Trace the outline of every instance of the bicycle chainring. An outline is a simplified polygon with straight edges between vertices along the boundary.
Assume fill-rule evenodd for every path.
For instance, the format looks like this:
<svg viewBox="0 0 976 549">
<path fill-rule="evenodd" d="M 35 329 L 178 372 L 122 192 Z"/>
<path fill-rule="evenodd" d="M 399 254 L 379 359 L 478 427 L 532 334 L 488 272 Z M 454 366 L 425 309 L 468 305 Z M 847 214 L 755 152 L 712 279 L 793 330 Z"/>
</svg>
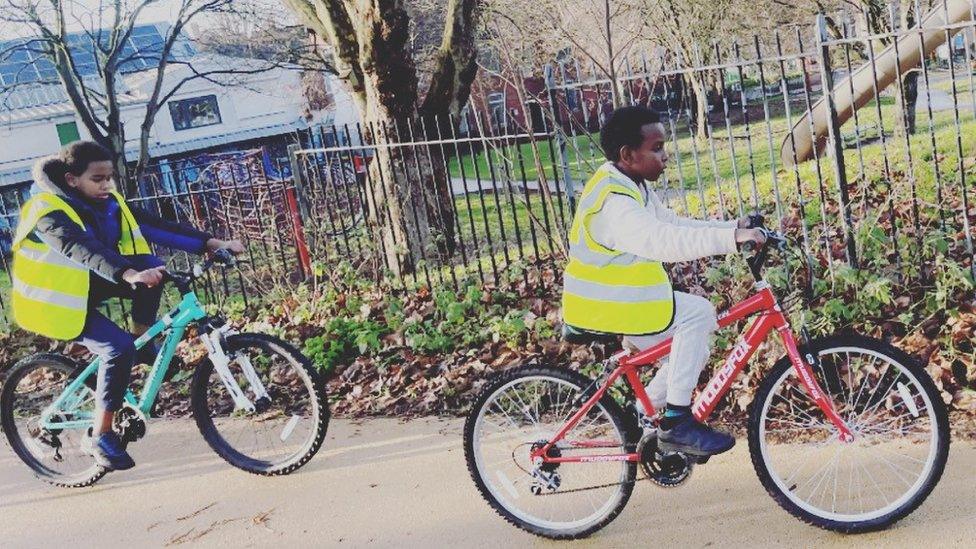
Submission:
<svg viewBox="0 0 976 549">
<path fill-rule="evenodd" d="M 639 445 L 640 464 L 647 478 L 659 486 L 667 488 L 671 488 L 679 486 L 688 480 L 693 470 L 694 462 L 692 458 L 680 452 L 663 453 L 658 451 L 656 431 L 644 435 Z"/>
<path fill-rule="evenodd" d="M 124 405 L 115 415 L 113 425 L 114 429 L 119 435 L 124 444 L 127 444 L 141 439 L 146 433 L 146 423 L 145 418 L 141 412 L 128 405 Z"/>
</svg>

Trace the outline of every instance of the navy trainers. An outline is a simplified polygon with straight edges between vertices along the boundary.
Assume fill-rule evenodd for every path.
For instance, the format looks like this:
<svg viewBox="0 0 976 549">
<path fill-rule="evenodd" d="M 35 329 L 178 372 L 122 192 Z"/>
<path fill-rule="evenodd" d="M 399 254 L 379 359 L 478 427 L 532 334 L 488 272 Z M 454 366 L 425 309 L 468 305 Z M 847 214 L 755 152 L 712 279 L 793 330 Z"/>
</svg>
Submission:
<svg viewBox="0 0 976 549">
<path fill-rule="evenodd" d="M 126 470 L 134 467 L 134 461 L 126 451 L 124 446 L 118 434 L 113 431 L 109 431 L 91 439 L 87 449 L 86 450 L 94 457 L 97 464 L 106 469 L 112 471 Z"/>
<path fill-rule="evenodd" d="M 714 429 L 695 420 L 693 416 L 689 414 L 666 430 L 662 426 L 658 432 L 658 444 L 661 451 L 669 452 L 674 451 L 697 456 L 709 456 L 719 454 L 729 450 L 735 445 L 735 438 L 728 434 Z"/>
</svg>

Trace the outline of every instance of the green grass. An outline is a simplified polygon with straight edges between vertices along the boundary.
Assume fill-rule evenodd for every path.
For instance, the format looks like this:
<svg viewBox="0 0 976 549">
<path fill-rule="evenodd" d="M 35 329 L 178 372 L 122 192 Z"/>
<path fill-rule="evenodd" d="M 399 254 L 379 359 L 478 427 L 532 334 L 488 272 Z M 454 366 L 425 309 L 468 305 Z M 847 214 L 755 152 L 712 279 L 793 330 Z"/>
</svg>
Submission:
<svg viewBox="0 0 976 549">
<path fill-rule="evenodd" d="M 961 106 L 971 104 L 972 99 L 969 94 L 972 87 L 970 80 L 969 75 L 957 71 L 956 84 L 956 90 L 957 94 L 967 94 L 964 96 L 959 96 L 958 100 Z M 952 80 L 944 80 L 933 85 L 933 89 L 938 89 L 952 95 Z M 974 80 L 976 80 L 976 75 L 973 76 Z"/>
<path fill-rule="evenodd" d="M 667 180 L 661 183 L 661 187 L 680 188 L 698 193 L 706 191 L 718 183 L 730 190 L 730 199 L 737 201 L 740 194 L 744 202 L 751 202 L 754 185 L 758 189 L 761 180 L 769 178 L 774 166 L 781 173 L 780 149 L 790 129 L 783 105 L 772 102 L 769 122 L 751 120 L 748 129 L 744 123 L 731 127 L 731 132 L 724 126 L 713 128 L 712 138 L 699 138 L 689 133 L 687 125 L 673 129 Z M 461 177 L 462 171 L 473 189 L 477 187 L 474 176 L 476 167 L 483 180 L 491 173 L 507 175 L 517 185 L 523 180 L 536 180 L 538 171 L 531 145 L 524 143 L 489 149 L 476 154 L 450 159 L 449 168 L 452 177 Z M 848 148 L 848 173 L 858 176 L 868 168 L 861 168 L 861 156 L 867 161 L 880 154 L 878 105 L 872 101 L 841 127 Z M 604 161 L 597 143 L 598 135 L 570 136 L 567 147 L 568 170 L 579 185 Z M 893 98 L 884 96 L 881 100 L 881 117 L 888 140 L 889 158 L 904 164 L 904 140 L 893 135 L 897 118 L 897 109 Z M 931 159 L 931 145 L 928 133 L 930 123 L 925 108 L 917 112 L 917 133 L 911 138 L 913 154 L 926 163 Z M 943 142 L 954 140 L 955 128 L 952 111 L 936 112 L 931 121 L 941 152 Z M 547 142 L 540 142 L 538 159 L 549 178 L 555 172 L 563 173 L 562 167 L 553 162 Z M 805 110 L 805 102 L 794 99 L 791 103 L 791 122 L 796 123 Z M 962 125 L 968 128 L 972 118 L 972 112 L 964 111 Z M 920 176 L 926 177 L 926 166 L 922 164 Z M 801 170 L 801 176 L 808 180 L 808 175 Z M 852 163 L 850 151 L 855 151 Z M 859 144 L 862 154 L 856 153 Z"/>
<path fill-rule="evenodd" d="M 692 135 L 685 119 L 678 120 L 671 129 L 669 185 L 693 190 L 700 182 L 704 186 L 729 179 L 752 179 L 753 171 L 758 175 L 770 170 L 773 162 L 779 164 L 779 148 L 789 131 L 789 122 L 796 123 L 805 109 L 805 101 L 794 97 L 791 101 L 789 121 L 781 95 L 769 98 L 769 123 L 751 113 L 750 124 L 739 123 L 727 128 L 724 123 L 716 123 L 712 130 L 711 138 L 699 138 Z M 475 154 L 451 158 L 448 165 L 451 176 L 457 178 L 464 177 L 474 189 L 478 177 L 489 182 L 493 173 L 497 179 L 507 178 L 517 182 L 537 180 L 540 163 L 548 179 L 557 174 L 562 177 L 564 169 L 560 162 L 554 162 L 555 144 L 539 140 L 536 155 L 530 142 L 516 145 L 491 141 L 486 149 Z M 599 135 L 595 134 L 568 135 L 566 143 L 566 169 L 576 181 L 584 181 L 604 160 L 599 144 Z M 876 127 L 878 119 L 873 102 L 858 111 L 859 127 Z M 894 113 L 893 98 L 882 98 L 882 116 L 888 123 Z M 730 114 L 738 121 L 742 120 L 741 111 L 732 107 Z M 844 129 L 854 134 L 853 119 Z M 775 157 L 770 156 L 770 139 Z"/>
<path fill-rule="evenodd" d="M 821 219 L 821 190 L 829 202 L 838 201 L 834 162 L 825 152 L 819 162 L 807 161 L 796 170 L 782 168 L 779 150 L 790 129 L 783 108 L 771 112 L 768 127 L 764 120 L 732 127 L 732 146 L 727 128 L 715 128 L 711 140 L 691 136 L 687 127 L 674 130 L 667 180 L 659 183 L 659 188 L 681 188 L 686 191 L 681 199 L 672 191 L 670 206 L 683 215 L 716 217 L 722 202 L 726 215 L 738 215 L 740 202 L 743 211 L 751 211 L 755 192 L 761 209 L 773 220 L 775 212 L 786 214 L 797 205 L 797 177 L 808 224 L 832 232 L 842 226 L 840 219 Z M 972 111 L 961 111 L 958 133 L 953 111 L 936 112 L 930 121 L 926 109 L 917 111 L 917 132 L 908 139 L 896 128 L 898 113 L 893 97 L 884 96 L 879 105 L 872 101 L 841 127 L 845 144 L 844 163 L 849 184 L 856 188 L 868 186 L 887 192 L 889 184 L 894 196 L 907 203 L 913 191 L 919 200 L 921 216 L 930 219 L 938 218 L 940 191 L 949 222 L 961 225 L 960 212 L 952 210 L 952 199 L 960 198 L 959 173 L 960 156 L 955 137 L 961 134 L 967 186 L 970 190 L 976 181 L 971 158 L 976 150 L 976 120 Z M 527 227 L 528 210 L 523 195 L 499 192 L 497 206 L 492 192 L 484 193 L 484 205 L 476 194 L 470 195 L 470 208 L 462 196 L 457 199 L 459 218 L 465 240 L 475 234 L 483 243 L 488 233 L 496 242 L 502 238 L 514 246 L 516 221 L 521 229 L 523 244 L 529 242 Z M 570 168 L 580 185 L 603 160 L 595 145 L 595 134 L 573 137 L 569 148 Z M 482 174 L 489 164 L 500 165 L 507 159 L 511 166 L 518 166 L 518 156 L 532 158 L 530 144 L 521 144 L 461 158 L 467 176 L 477 163 Z M 874 224 L 877 212 L 866 205 L 852 205 L 855 226 Z M 791 105 L 794 124 L 804 111 L 805 102 Z M 552 165 L 549 156 L 543 156 L 547 174 L 562 168 Z M 540 208 L 538 195 L 532 194 L 534 212 Z M 886 142 L 882 145 L 879 120 L 883 121 Z M 458 159 L 452 159 L 453 173 L 460 173 Z M 564 199 L 563 206 L 568 221 L 572 218 Z M 536 172 L 526 170 L 525 179 L 531 179 Z M 938 159 L 939 179 L 933 159 Z M 930 126 L 935 137 L 934 152 Z M 541 151 L 549 150 L 544 142 Z M 475 222 L 473 233 L 469 221 Z"/>
</svg>

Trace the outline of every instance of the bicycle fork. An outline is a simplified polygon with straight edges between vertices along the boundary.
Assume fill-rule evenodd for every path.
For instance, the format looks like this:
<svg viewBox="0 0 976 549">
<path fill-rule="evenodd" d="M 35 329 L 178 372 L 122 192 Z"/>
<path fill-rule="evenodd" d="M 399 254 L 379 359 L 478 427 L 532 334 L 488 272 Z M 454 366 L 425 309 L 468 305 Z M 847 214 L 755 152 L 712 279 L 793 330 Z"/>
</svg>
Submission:
<svg viewBox="0 0 976 549">
<path fill-rule="evenodd" d="M 813 369 L 817 364 L 818 360 L 808 348 L 802 357 L 801 355 L 796 340 L 788 324 L 778 328 L 789 357 L 796 372 L 811 398 L 831 422 L 838 429 L 840 441 L 848 443 L 853 442 L 854 436 L 847 424 L 837 413 L 829 396 L 820 386 L 813 374 Z"/>
<path fill-rule="evenodd" d="M 232 334 L 230 326 L 225 325 L 199 337 L 205 346 L 209 357 L 214 368 L 235 404 L 235 409 L 243 409 L 253 414 L 257 409 L 255 402 L 262 399 L 271 400 L 262 382 L 254 369 L 249 357 L 245 356 L 236 356 L 236 361 L 240 366 L 241 370 L 255 397 L 254 401 L 250 400 L 240 386 L 235 376 L 230 369 L 230 359 L 225 352 L 223 343 L 226 335 Z"/>
</svg>

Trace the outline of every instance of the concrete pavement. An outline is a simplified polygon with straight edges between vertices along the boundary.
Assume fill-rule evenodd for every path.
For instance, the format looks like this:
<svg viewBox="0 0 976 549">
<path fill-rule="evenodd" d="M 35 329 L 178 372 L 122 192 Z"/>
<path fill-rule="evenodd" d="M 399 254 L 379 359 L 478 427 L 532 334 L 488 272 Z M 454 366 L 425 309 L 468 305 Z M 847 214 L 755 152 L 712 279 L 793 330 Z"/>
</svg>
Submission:
<svg viewBox="0 0 976 549">
<path fill-rule="evenodd" d="M 362 421 L 334 420 L 324 447 L 306 468 L 288 477 L 265 478 L 249 475 L 227 466 L 208 449 L 190 420 L 153 420 L 147 438 L 131 447 L 138 468 L 108 475 L 92 488 L 69 490 L 53 488 L 33 478 L 5 444 L 0 444 L 0 546 L 7 548 L 64 546 L 87 547 L 158 546 L 243 547 L 484 547 L 499 546 L 634 547 L 810 547 L 973 547 L 976 543 L 976 443 L 956 442 L 952 447 L 946 473 L 934 493 L 918 511 L 885 532 L 846 537 L 804 525 L 780 509 L 763 490 L 752 469 L 744 439 L 732 452 L 698 468 L 685 486 L 665 491 L 645 482 L 639 483 L 627 508 L 611 525 L 584 541 L 556 543 L 529 535 L 498 518 L 476 491 L 464 464 L 460 420 L 419 419 L 403 423 L 392 418 Z"/>
</svg>

